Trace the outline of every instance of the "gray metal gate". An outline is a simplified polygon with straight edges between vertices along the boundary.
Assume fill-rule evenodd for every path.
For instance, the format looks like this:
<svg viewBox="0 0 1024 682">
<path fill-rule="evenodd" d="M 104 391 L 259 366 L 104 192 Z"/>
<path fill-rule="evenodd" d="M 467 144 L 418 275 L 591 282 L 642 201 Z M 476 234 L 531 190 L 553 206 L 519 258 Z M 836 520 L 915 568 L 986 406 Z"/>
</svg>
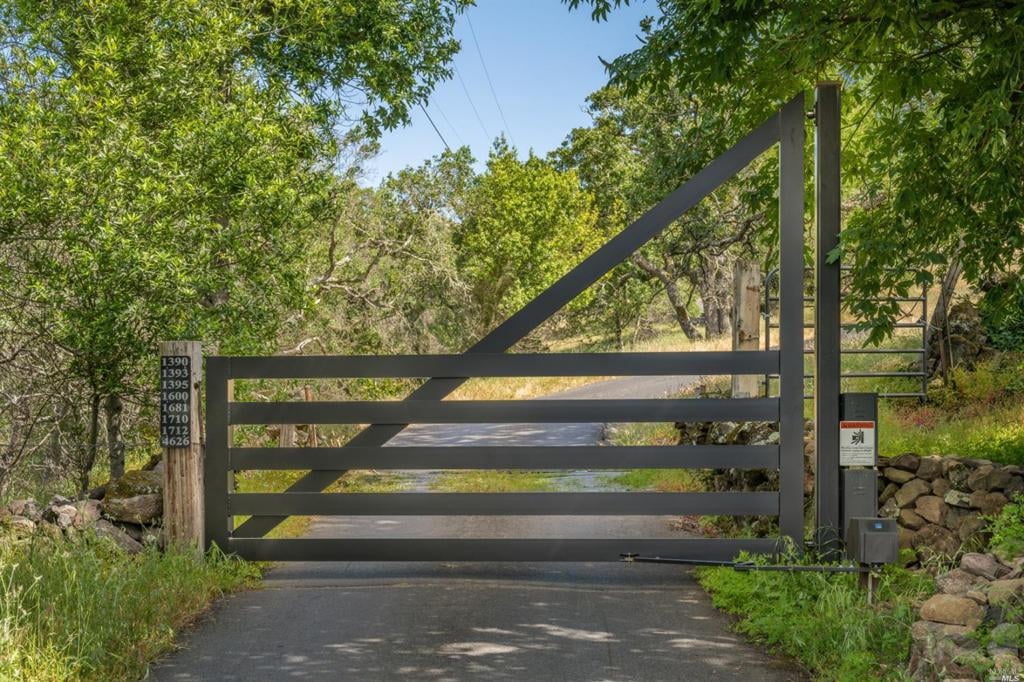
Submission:
<svg viewBox="0 0 1024 682">
<path fill-rule="evenodd" d="M 803 542 L 803 398 L 804 98 L 802 93 L 463 354 L 430 356 L 214 357 L 207 359 L 207 437 L 205 467 L 206 542 L 252 560 L 495 560 L 616 561 L 625 553 L 721 560 L 732 559 L 739 551 L 772 552 L 781 539 L 576 539 L 433 538 L 407 539 L 265 539 L 265 535 L 290 515 L 777 515 L 781 535 L 801 547 Z M 731 352 L 573 354 L 509 354 L 505 351 L 774 144 L 779 144 L 780 321 L 778 350 Z M 324 493 L 347 469 L 610 469 L 639 467 L 779 469 L 778 492 L 624 493 Z M 778 445 L 738 446 L 550 447 L 382 447 L 411 423 L 646 422 L 683 420 L 779 422 L 780 438 Z M 442 400 L 471 377 L 676 375 L 681 374 L 779 374 L 779 397 L 742 399 L 447 401 Z M 235 378 L 433 377 L 403 400 L 291 403 L 230 402 L 228 385 Z M 232 424 L 371 424 L 341 448 L 238 448 L 228 441 Z M 311 469 L 284 493 L 249 494 L 232 491 L 232 472 L 253 469 Z M 252 515 L 235 529 L 230 521 L 235 515 Z"/>
</svg>

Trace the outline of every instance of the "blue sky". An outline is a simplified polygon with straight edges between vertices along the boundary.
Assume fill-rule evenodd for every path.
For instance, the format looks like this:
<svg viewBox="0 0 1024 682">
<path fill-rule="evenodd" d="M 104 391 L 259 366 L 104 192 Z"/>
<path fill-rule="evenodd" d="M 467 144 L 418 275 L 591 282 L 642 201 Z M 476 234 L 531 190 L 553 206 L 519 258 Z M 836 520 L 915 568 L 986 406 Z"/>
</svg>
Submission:
<svg viewBox="0 0 1024 682">
<path fill-rule="evenodd" d="M 437 87 L 426 108 L 451 148 L 469 145 L 478 161 L 485 158 L 494 138 L 504 130 L 523 155 L 531 148 L 541 155 L 558 146 L 570 129 L 589 123 L 582 109 L 586 96 L 606 83 L 607 75 L 598 57 L 610 59 L 638 47 L 639 21 L 657 10 L 654 0 L 644 0 L 612 13 L 608 22 L 595 23 L 586 8 L 572 12 L 559 0 L 481 0 L 458 18 L 455 33 L 463 48 L 453 61 L 457 75 Z M 421 110 L 413 110 L 411 125 L 383 134 L 380 155 L 368 163 L 364 182 L 376 185 L 386 174 L 420 162 L 443 151 L 444 145 Z M 493 96 L 473 38 L 474 31 L 507 126 L 507 130 Z"/>
</svg>

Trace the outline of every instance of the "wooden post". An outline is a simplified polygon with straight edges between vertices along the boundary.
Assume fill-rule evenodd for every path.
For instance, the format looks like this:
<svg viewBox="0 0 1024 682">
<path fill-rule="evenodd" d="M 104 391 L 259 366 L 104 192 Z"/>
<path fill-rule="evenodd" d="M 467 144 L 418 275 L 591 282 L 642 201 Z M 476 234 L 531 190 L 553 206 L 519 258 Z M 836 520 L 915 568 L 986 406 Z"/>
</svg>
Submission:
<svg viewBox="0 0 1024 682">
<path fill-rule="evenodd" d="M 201 553 L 204 545 L 203 468 L 203 443 L 200 410 L 202 359 L 201 343 L 197 341 L 169 341 L 160 344 L 161 368 L 161 444 L 164 449 L 164 489 L 163 493 L 164 531 L 167 546 L 190 547 Z"/>
<path fill-rule="evenodd" d="M 759 350 L 760 314 L 760 291 L 761 281 L 759 265 L 751 261 L 737 261 L 734 272 L 733 321 L 733 340 L 732 347 L 733 351 L 750 350 Z M 759 377 L 754 375 L 733 375 L 732 380 L 732 398 L 753 398 L 759 395 Z"/>
<path fill-rule="evenodd" d="M 317 428 L 315 424 L 308 424 L 308 436 L 306 446 L 309 447 L 318 447 L 318 439 Z M 303 390 L 304 398 L 306 402 L 313 402 L 312 386 L 306 385 Z"/>
</svg>

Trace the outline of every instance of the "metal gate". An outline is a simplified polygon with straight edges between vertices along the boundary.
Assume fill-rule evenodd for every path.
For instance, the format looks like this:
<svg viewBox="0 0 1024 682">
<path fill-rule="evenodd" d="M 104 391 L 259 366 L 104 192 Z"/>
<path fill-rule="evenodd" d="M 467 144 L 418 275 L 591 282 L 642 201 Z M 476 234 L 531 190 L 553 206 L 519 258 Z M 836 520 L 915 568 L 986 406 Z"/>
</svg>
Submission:
<svg viewBox="0 0 1024 682">
<path fill-rule="evenodd" d="M 210 357 L 207 362 L 207 437 L 205 467 L 206 543 L 252 560 L 487 560 L 616 561 L 625 553 L 719 560 L 732 559 L 739 551 L 772 552 L 781 538 L 741 539 L 560 538 L 270 539 L 263 537 L 289 515 L 777 515 L 781 536 L 803 544 L 803 406 L 804 96 L 800 94 L 462 355 L 390 356 Z M 507 350 L 646 242 L 776 143 L 779 147 L 780 322 L 778 351 L 572 354 L 506 354 Z M 348 469 L 613 469 L 637 467 L 779 469 L 778 492 L 621 493 L 322 493 Z M 648 422 L 686 420 L 779 422 L 778 445 L 735 446 L 549 447 L 382 447 L 411 423 L 493 423 Z M 442 399 L 472 377 L 779 374 L 779 397 L 732 399 L 446 401 Z M 346 377 L 432 377 L 402 401 L 296 402 L 258 403 L 229 401 L 229 382 L 234 379 L 341 378 Z M 239 448 L 229 441 L 232 424 L 371 424 L 341 448 Z M 233 492 L 232 472 L 253 469 L 311 469 L 284 493 L 249 494 Z M 235 529 L 230 520 L 237 515 L 252 515 Z"/>
</svg>

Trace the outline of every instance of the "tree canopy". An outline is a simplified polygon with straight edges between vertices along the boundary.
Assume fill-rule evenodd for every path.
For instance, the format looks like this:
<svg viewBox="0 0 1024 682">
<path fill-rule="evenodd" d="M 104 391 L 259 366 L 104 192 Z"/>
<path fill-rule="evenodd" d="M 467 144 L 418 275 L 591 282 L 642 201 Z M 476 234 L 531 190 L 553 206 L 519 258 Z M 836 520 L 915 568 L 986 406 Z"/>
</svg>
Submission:
<svg viewBox="0 0 1024 682">
<path fill-rule="evenodd" d="M 912 280 L 929 278 L 928 273 L 914 274 L 922 266 L 945 263 L 955 254 L 964 265 L 966 276 L 975 282 L 1019 268 L 1024 237 L 1024 5 L 994 1 L 893 3 L 880 0 L 836 0 L 771 3 L 659 0 L 660 17 L 645 21 L 642 48 L 609 62 L 612 80 L 635 93 L 642 88 L 677 90 L 700 100 L 701 116 L 718 133 L 704 142 L 715 152 L 798 90 L 808 90 L 817 80 L 840 80 L 844 87 L 843 134 L 844 189 L 848 212 L 841 248 L 845 262 L 854 266 L 851 282 L 855 311 L 885 330 L 895 305 L 873 300 L 880 291 L 905 291 Z M 566 0 L 572 8 L 587 4 L 599 21 L 630 0 Z"/>
<path fill-rule="evenodd" d="M 85 0 L 66 2 L 22 0 L 0 3 L 0 285 L 5 295 L 0 331 L 15 349 L 39 340 L 64 352 L 70 379 L 80 380 L 92 403 L 91 440 L 95 444 L 98 404 L 104 398 L 110 423 L 117 424 L 121 396 L 149 385 L 156 341 L 169 338 L 199 338 L 227 352 L 253 351 L 273 343 L 282 322 L 307 307 L 312 295 L 305 258 L 310 243 L 333 209 L 332 197 L 351 184 L 338 160 L 346 139 L 359 141 L 407 120 L 407 111 L 448 74 L 448 62 L 458 48 L 451 27 L 465 0 L 383 0 L 354 3 L 343 0 L 208 3 L 197 0 Z M 119 456 L 112 451 L 112 469 L 120 469 Z M 84 469 L 91 468 L 94 446 Z"/>
</svg>

